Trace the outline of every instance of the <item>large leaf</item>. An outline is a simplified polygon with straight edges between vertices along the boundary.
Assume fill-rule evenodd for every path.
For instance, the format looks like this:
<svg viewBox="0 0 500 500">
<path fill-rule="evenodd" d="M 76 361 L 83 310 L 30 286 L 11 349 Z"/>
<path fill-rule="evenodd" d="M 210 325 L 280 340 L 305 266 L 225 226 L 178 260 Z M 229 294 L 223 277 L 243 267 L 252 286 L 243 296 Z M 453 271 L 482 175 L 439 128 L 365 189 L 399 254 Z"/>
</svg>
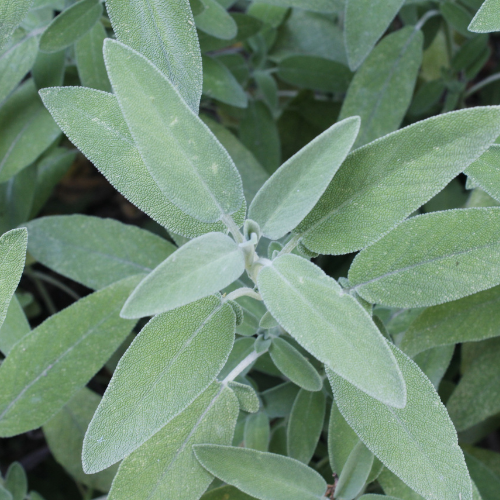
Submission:
<svg viewBox="0 0 500 500">
<path fill-rule="evenodd" d="M 0 327 L 2 326 L 7 314 L 11 300 L 20 280 L 24 268 L 28 235 L 27 230 L 23 228 L 11 230 L 0 237 Z"/>
<path fill-rule="evenodd" d="M 115 96 L 110 94 L 80 87 L 43 89 L 40 93 L 45 104 L 61 128 L 70 139 L 125 197 L 159 223 L 176 233 L 188 237 L 195 237 L 208 232 L 222 230 L 226 227 L 222 223 L 206 224 L 184 213 L 164 196 L 146 167 L 128 129 Z M 238 222 L 242 222 L 241 215 Z"/>
<path fill-rule="evenodd" d="M 34 0 L 8 0 L 2 2 L 0 6 L 0 50 L 7 41 L 16 28 L 18 27 L 29 10 Z"/>
<path fill-rule="evenodd" d="M 327 373 L 333 390 L 336 402 L 345 419 L 369 449 L 393 472 L 415 491 L 428 500 L 438 499 L 443 500 L 472 500 L 472 488 L 463 455 L 458 445 L 457 435 L 449 416 L 433 386 L 417 365 L 395 347 L 391 345 L 392 350 L 397 359 L 405 379 L 408 393 L 407 404 L 402 410 L 385 405 L 367 395 L 328 369 Z"/>
<path fill-rule="evenodd" d="M 0 383 L 2 390 L 0 397 L 0 435 L 6 437 L 32 430 L 42 425 L 62 408 L 92 377 L 102 366 L 128 335 L 135 322 L 120 318 L 119 312 L 126 298 L 137 283 L 138 277 L 134 276 L 121 281 L 82 299 L 59 313 L 52 316 L 14 346 L 0 368 Z"/>
<path fill-rule="evenodd" d="M 493 337 L 500 336 L 500 287 L 495 287 L 488 290 L 451 302 L 428 308 L 413 322 L 403 338 L 401 345 L 402 350 L 411 356 L 434 347 L 465 342 L 478 341 Z"/>
<path fill-rule="evenodd" d="M 478 12 L 471 22 L 468 29 L 473 32 L 480 33 L 485 33 L 489 32 L 500 31 L 500 4 L 499 0 L 485 0 Z"/>
<path fill-rule="evenodd" d="M 222 302 L 220 296 L 211 296 L 197 302 L 155 317 L 144 328 L 121 359 L 99 407 L 90 425 L 85 438 L 83 450 L 84 469 L 87 473 L 102 470 L 128 455 L 146 441 L 183 410 L 211 384 L 226 362 L 234 342 L 235 315 L 230 305 Z"/>
<path fill-rule="evenodd" d="M 281 166 L 261 188 L 253 200 L 249 208 L 249 218 L 258 222 L 265 237 L 276 240 L 282 237 L 297 226 L 311 210 L 320 198 L 352 147 L 360 126 L 359 118 L 354 117 L 335 124 L 311 142 Z"/>
<path fill-rule="evenodd" d="M 207 470 L 223 481 L 236 487 L 242 491 L 261 500 L 323 500 L 326 492 L 327 485 L 323 478 L 315 471 L 300 462 L 290 458 L 278 455 L 241 448 L 212 445 L 198 445 L 194 447 L 196 457 Z"/>
<path fill-rule="evenodd" d="M 106 5 L 114 31 L 118 40 L 131 47 L 146 57 L 162 72 L 167 76 L 193 111 L 197 113 L 201 95 L 203 77 L 201 60 L 197 34 L 188 0 L 177 0 L 173 2 L 167 2 L 160 0 L 135 0 L 125 2 L 121 0 L 107 0 Z"/>
<path fill-rule="evenodd" d="M 469 446 L 465 446 L 464 451 L 465 459 L 472 478 L 476 484 L 481 494 L 482 500 L 498 500 L 500 489 L 500 454 L 493 451 Z"/>
<path fill-rule="evenodd" d="M 150 273 L 137 287 L 127 301 L 122 312 L 123 317 L 138 317 L 149 316 L 174 309 L 219 291 L 240 277 L 245 268 L 245 260 L 243 252 L 239 247 L 229 236 L 219 233 L 210 233 L 190 241 L 181 247 Z"/>
<path fill-rule="evenodd" d="M 114 220 L 81 215 L 40 217 L 26 224 L 29 232 L 28 249 L 33 257 L 46 266 L 92 289 L 100 289 L 128 276 L 143 273 L 149 273 L 177 249 L 174 245 L 152 233 L 131 225 L 126 225 Z"/>
<path fill-rule="evenodd" d="M 437 116 L 397 131 L 351 153 L 344 162 L 320 200 L 311 212 L 295 231 L 303 236 L 303 242 L 310 250 L 321 253 L 336 254 L 350 253 L 361 249 L 374 242 L 435 195 L 471 163 L 483 154 L 500 133 L 500 107 L 478 107 Z"/>
<path fill-rule="evenodd" d="M 451 210 L 414 217 L 406 221 L 356 257 L 349 271 L 349 281 L 354 290 L 368 302 L 406 308 L 436 305 L 458 299 L 500 284 L 500 266 L 497 262 L 500 255 L 500 236 L 498 229 L 500 222 L 500 207 Z"/>
<path fill-rule="evenodd" d="M 359 147 L 398 129 L 411 102 L 416 81 L 422 58 L 423 36 L 421 32 L 411 27 L 407 27 L 385 37 L 369 56 L 354 76 L 341 109 L 340 119 L 356 115 L 361 116 L 361 127 L 355 146 Z M 354 0 L 359 3 L 370 4 L 374 2 Z M 380 0 L 376 3 L 386 4 L 388 0 Z M 372 23 L 372 18 L 364 17 L 368 22 Z M 400 4 L 400 0 L 395 1 Z"/>
<path fill-rule="evenodd" d="M 327 366 L 360 389 L 388 404 L 398 407 L 404 407 L 406 400 L 405 385 L 396 361 L 387 344 L 369 315 L 355 298 L 343 292 L 339 284 L 311 262 L 295 255 L 290 254 L 279 257 L 261 270 L 258 276 L 258 286 L 265 303 L 274 317 L 299 343 Z"/>
<path fill-rule="evenodd" d="M 466 173 L 472 180 L 491 196 L 497 200 L 500 200 L 500 145 L 494 144 L 476 161 L 467 168 Z"/>
<path fill-rule="evenodd" d="M 14 345 L 30 332 L 31 328 L 23 309 L 19 302 L 16 295 L 13 295 L 7 310 L 7 314 L 3 323 L 0 327 L 0 350 L 6 357 Z"/>
<path fill-rule="evenodd" d="M 380 37 L 383 35 L 403 4 L 405 0 L 346 0 L 344 27 L 346 49 L 349 65 L 353 71 L 357 69 L 368 55 Z M 380 73 L 384 73 L 383 69 L 379 67 Z"/>
<path fill-rule="evenodd" d="M 147 498 L 151 500 L 162 500 L 166 498 L 181 498 L 198 499 L 213 480 L 213 476 L 200 465 L 195 456 L 192 447 L 196 444 L 215 444 L 226 445 L 231 443 L 239 409 L 238 402 L 232 390 L 215 382 L 184 411 L 127 458 L 122 463 L 107 500 L 122 500 L 134 498 Z"/>
</svg>

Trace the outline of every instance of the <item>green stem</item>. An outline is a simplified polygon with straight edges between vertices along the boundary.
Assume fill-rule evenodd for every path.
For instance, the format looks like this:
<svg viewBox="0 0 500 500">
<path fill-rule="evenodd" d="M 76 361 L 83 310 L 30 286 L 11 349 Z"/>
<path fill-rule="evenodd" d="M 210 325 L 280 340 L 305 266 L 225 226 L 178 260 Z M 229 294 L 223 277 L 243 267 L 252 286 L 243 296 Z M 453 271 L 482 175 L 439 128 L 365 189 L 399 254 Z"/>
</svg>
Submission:
<svg viewBox="0 0 500 500">
<path fill-rule="evenodd" d="M 286 244 L 282 250 L 280 251 L 279 255 L 290 253 L 294 250 L 299 243 L 302 237 L 303 236 L 299 234 L 295 234 Z"/>
<path fill-rule="evenodd" d="M 227 227 L 233 236 L 236 242 L 240 244 L 245 242 L 245 239 L 243 235 L 240 231 L 239 228 L 233 219 L 230 215 L 224 215 L 221 220 Z"/>
<path fill-rule="evenodd" d="M 240 297 L 244 296 L 248 296 L 257 300 L 262 301 L 262 298 L 260 294 L 256 292 L 252 289 L 248 287 L 243 287 L 230 292 L 224 299 L 225 301 L 232 300 L 234 300 Z"/>
<path fill-rule="evenodd" d="M 37 271 L 31 271 L 31 275 L 54 286 L 62 290 L 76 301 L 82 298 L 75 292 L 70 288 L 58 280 L 44 273 Z"/>
<path fill-rule="evenodd" d="M 500 73 L 496 73 L 496 74 L 490 76 L 473 86 L 466 92 L 464 97 L 467 98 L 484 87 L 496 81 L 500 80 Z"/>
<path fill-rule="evenodd" d="M 222 382 L 225 386 L 229 382 L 234 380 L 246 369 L 265 352 L 258 353 L 254 351 L 248 355 L 228 374 Z"/>
<path fill-rule="evenodd" d="M 35 285 L 42 299 L 51 315 L 53 315 L 58 312 L 49 294 L 42 281 L 38 277 L 34 276 L 32 271 L 26 268 L 25 272 L 27 276 L 31 278 Z"/>
</svg>

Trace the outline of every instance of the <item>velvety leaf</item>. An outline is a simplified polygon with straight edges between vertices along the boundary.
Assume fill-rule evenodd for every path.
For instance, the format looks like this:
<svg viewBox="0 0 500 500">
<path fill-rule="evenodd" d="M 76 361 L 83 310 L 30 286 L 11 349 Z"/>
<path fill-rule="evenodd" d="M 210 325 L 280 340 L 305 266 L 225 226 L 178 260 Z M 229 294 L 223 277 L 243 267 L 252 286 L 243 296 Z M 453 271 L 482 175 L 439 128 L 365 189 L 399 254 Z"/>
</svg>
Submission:
<svg viewBox="0 0 500 500">
<path fill-rule="evenodd" d="M 211 384 L 226 362 L 234 341 L 235 316 L 230 305 L 222 302 L 220 296 L 211 296 L 197 302 L 155 317 L 141 331 L 119 362 L 112 379 L 85 436 L 82 456 L 85 473 L 97 472 L 122 459 L 140 446 L 187 407 Z"/>
<path fill-rule="evenodd" d="M 293 459 L 277 455 L 241 448 L 210 445 L 196 445 L 194 449 L 196 457 L 207 470 L 223 481 L 236 487 L 242 491 L 261 500 L 316 500 L 323 499 L 327 488 L 326 482 L 316 471 Z"/>
<path fill-rule="evenodd" d="M 316 204 L 351 149 L 359 129 L 360 121 L 355 117 L 335 124 L 311 142 L 281 166 L 262 187 L 256 195 L 249 208 L 249 218 L 256 221 L 260 225 L 263 235 L 274 240 L 281 238 L 298 225 Z"/>
<path fill-rule="evenodd" d="M 227 485 L 217 488 L 213 489 L 206 493 L 201 497 L 201 500 L 255 500 L 255 497 L 252 497 L 232 486 Z"/>
<path fill-rule="evenodd" d="M 378 481 L 386 494 L 401 500 L 424 500 L 422 496 L 416 493 L 387 468 L 384 468 L 378 478 Z"/>
<path fill-rule="evenodd" d="M 167 2 L 159 0 L 134 0 L 126 3 L 121 0 L 107 0 L 106 5 L 114 31 L 118 40 L 131 47 L 149 59 L 172 83 L 193 111 L 197 113 L 200 100 L 203 76 L 199 45 L 190 5 L 188 0 L 179 0 L 172 2 Z"/>
<path fill-rule="evenodd" d="M 31 71 L 37 90 L 46 87 L 59 86 L 63 84 L 66 66 L 66 49 L 57 52 L 49 53 L 38 51 L 36 59 Z"/>
<path fill-rule="evenodd" d="M 466 462 L 472 478 L 477 486 L 483 500 L 497 500 L 500 489 L 500 454 L 490 450 L 469 446 L 464 446 L 463 448 Z"/>
<path fill-rule="evenodd" d="M 240 277 L 245 268 L 244 254 L 237 244 L 228 236 L 220 233 L 210 233 L 190 241 L 181 247 L 150 273 L 139 285 L 130 296 L 125 305 L 122 312 L 123 317 L 138 317 L 149 316 L 174 309 L 219 291 Z"/>
<path fill-rule="evenodd" d="M 300 388 L 291 382 L 287 382 L 262 392 L 261 395 L 265 409 L 270 418 L 288 417 Z"/>
<path fill-rule="evenodd" d="M 246 417 L 244 431 L 244 444 L 246 448 L 262 451 L 267 451 L 270 437 L 270 424 L 268 415 L 264 412 L 257 412 Z"/>
<path fill-rule="evenodd" d="M 307 10 L 315 12 L 331 13 L 340 10 L 341 5 L 341 1 L 337 0 L 259 0 L 259 3 L 282 7 L 290 7 Z"/>
<path fill-rule="evenodd" d="M 244 200 L 240 177 L 230 156 L 209 130 L 187 105 L 170 81 L 146 59 L 138 53 L 118 42 L 107 39 L 104 45 L 105 60 L 109 76 L 128 125 L 148 169 L 162 191 L 169 199 L 185 212 L 204 222 L 214 222 L 239 210 Z M 169 165 L 168 171 L 164 167 L 165 163 Z"/>
<path fill-rule="evenodd" d="M 0 500 L 13 500 L 12 494 L 2 486 L 0 484 Z"/>
<path fill-rule="evenodd" d="M 13 500 L 23 500 L 27 494 L 28 490 L 28 480 L 25 472 L 22 466 L 19 462 L 13 462 L 9 467 L 6 474 L 4 487 L 11 493 Z"/>
<path fill-rule="evenodd" d="M 259 290 L 268 308 L 284 329 L 292 335 L 297 341 L 320 361 L 360 389 L 388 404 L 402 408 L 406 403 L 405 385 L 396 361 L 387 344 L 369 315 L 355 298 L 343 292 L 339 284 L 311 262 L 295 255 L 290 254 L 279 257 L 261 270 L 258 276 Z"/>
<path fill-rule="evenodd" d="M 461 496 L 462 500 L 472 500 L 472 492 L 470 480 L 462 453 L 458 445 L 456 431 L 435 389 L 416 364 L 395 347 L 390 345 L 403 373 L 408 392 L 407 405 L 402 409 L 390 407 L 368 396 L 328 369 L 327 374 L 332 385 L 335 399 L 343 416 L 367 447 L 391 470 L 416 492 L 429 499 L 455 500 Z"/>
<path fill-rule="evenodd" d="M 354 76 L 341 109 L 340 119 L 356 115 L 361 116 L 361 127 L 354 147 L 359 147 L 398 129 L 411 102 L 416 81 L 422 59 L 423 39 L 422 33 L 412 27 L 406 27 L 385 37 L 372 52 Z M 363 4 L 365 22 L 373 23 L 373 19 L 365 14 L 370 9 L 369 5 L 374 3 L 379 4 L 378 8 L 388 3 L 401 4 L 401 0 L 380 0 L 376 2 L 363 0 L 350 0 L 347 4 L 347 13 L 352 3 Z M 356 27 L 357 38 L 359 35 L 358 30 L 364 30 L 363 23 L 358 23 Z"/>
<path fill-rule="evenodd" d="M 310 250 L 321 253 L 338 254 L 354 252 L 374 242 L 444 188 L 448 183 L 482 154 L 500 133 L 500 108 L 491 107 L 487 108 L 478 107 L 441 115 L 422 121 L 398 131 L 355 151 L 348 156 L 318 203 L 297 229 L 297 233 L 303 235 L 302 241 Z"/>
<path fill-rule="evenodd" d="M 497 0 L 485 0 L 481 7 L 469 25 L 469 30 L 478 33 L 485 33 L 489 32 L 500 31 L 500 2 Z"/>
<path fill-rule="evenodd" d="M 500 236 L 496 230 L 500 221 L 500 208 L 488 208 L 476 208 L 436 212 L 412 218 L 406 221 L 356 257 L 349 271 L 349 281 L 354 290 L 369 302 L 404 308 L 430 306 L 458 299 L 500 284 L 500 267 L 495 267 L 495 256 L 500 254 Z"/>
<path fill-rule="evenodd" d="M 102 4 L 97 0 L 81 0 L 65 10 L 54 19 L 44 32 L 40 40 L 40 50 L 47 52 L 57 52 L 71 45 L 76 41 L 87 33 L 101 17 L 103 10 Z"/>
<path fill-rule="evenodd" d="M 260 406 L 260 402 L 258 397 L 254 389 L 249 385 L 244 384 L 233 381 L 229 381 L 228 385 L 234 392 L 238 400 L 240 408 L 245 412 L 254 413 L 258 411 Z"/>
<path fill-rule="evenodd" d="M 453 356 L 455 346 L 453 345 L 448 345 L 436 347 L 418 353 L 413 359 L 418 366 L 429 379 L 437 390 L 443 377 L 445 374 L 449 366 Z"/>
<path fill-rule="evenodd" d="M 198 499 L 213 480 L 213 476 L 200 465 L 195 456 L 192 447 L 196 444 L 229 444 L 232 439 L 238 414 L 238 402 L 231 390 L 215 382 L 185 410 L 122 462 L 119 471 L 107 500 L 122 500 L 136 498 L 147 498 L 151 500 L 161 500 L 167 498 L 181 498 Z"/>
<path fill-rule="evenodd" d="M 102 366 L 127 336 L 133 327 L 135 322 L 120 318 L 119 312 L 126 298 L 137 283 L 138 277 L 134 276 L 116 283 L 102 290 L 88 296 L 49 318 L 14 346 L 0 368 L 0 382 L 2 389 L 0 396 L 0 434 L 5 437 L 11 436 L 34 429 L 42 425 L 62 408 L 92 377 Z M 24 366 L 23 370 L 19 371 L 19 366 Z"/>
<path fill-rule="evenodd" d="M 29 10 L 34 0 L 14 0 L 12 1 L 4 1 L 0 6 L 0 19 L 2 20 L 0 26 L 0 50 L 8 40 L 13 32 L 18 27 Z"/>
<path fill-rule="evenodd" d="M 500 200 L 500 145 L 494 144 L 476 161 L 469 166 L 466 170 L 466 174 L 470 178 L 486 192 L 498 201 Z"/>
<path fill-rule="evenodd" d="M 0 350 L 6 357 L 14 345 L 30 332 L 31 328 L 23 309 L 15 295 L 13 295 L 7 310 L 5 320 L 0 328 Z"/>
<path fill-rule="evenodd" d="M 100 289 L 128 276 L 143 273 L 149 273 L 175 251 L 176 247 L 166 240 L 150 232 L 131 225 L 126 225 L 115 220 L 74 214 L 69 216 L 55 216 L 38 218 L 26 224 L 29 232 L 28 249 L 31 255 L 38 261 L 62 275 L 68 277 L 93 289 Z"/>
<path fill-rule="evenodd" d="M 391 496 L 375 494 L 367 494 L 360 497 L 359 496 L 359 500 L 402 500 L 404 499 L 399 499 L 395 497 Z"/>
<path fill-rule="evenodd" d="M 362 490 L 367 480 L 373 465 L 374 457 L 373 453 L 359 440 L 352 450 L 348 457 L 340 475 L 338 481 L 335 491 L 335 495 L 342 499 L 348 500 L 352 500 L 357 497 Z"/>
<path fill-rule="evenodd" d="M 203 11 L 195 17 L 196 27 L 202 31 L 216 38 L 227 40 L 235 38 L 237 31 L 237 26 L 235 20 L 231 17 L 217 0 L 201 0 L 205 7 Z"/>
<path fill-rule="evenodd" d="M 458 4 L 454 3 L 449 0 L 444 0 L 446 1 L 440 4 L 440 11 L 449 26 L 465 37 L 472 37 L 471 33 L 467 29 L 469 24 L 471 23 L 472 17 L 470 11 Z"/>
</svg>

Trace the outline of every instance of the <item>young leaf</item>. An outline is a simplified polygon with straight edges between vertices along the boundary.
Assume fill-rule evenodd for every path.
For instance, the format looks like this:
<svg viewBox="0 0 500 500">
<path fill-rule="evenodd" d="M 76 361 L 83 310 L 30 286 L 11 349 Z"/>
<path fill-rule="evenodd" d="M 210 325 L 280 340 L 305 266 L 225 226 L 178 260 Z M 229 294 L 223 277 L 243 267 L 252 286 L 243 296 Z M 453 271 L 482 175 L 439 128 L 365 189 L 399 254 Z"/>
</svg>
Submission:
<svg viewBox="0 0 500 500">
<path fill-rule="evenodd" d="M 190 241 L 181 247 L 157 267 L 141 282 L 128 299 L 122 311 L 123 318 L 150 316 L 179 307 L 219 291 L 240 277 L 245 268 L 244 254 L 237 244 L 228 236 L 220 233 L 210 233 Z"/>
<path fill-rule="evenodd" d="M 216 0 L 201 0 L 205 7 L 205 8 L 200 14 L 195 17 L 196 27 L 200 30 L 216 38 L 227 40 L 233 39 L 237 34 L 237 26 L 235 20 L 227 13 L 225 8 Z"/>
<path fill-rule="evenodd" d="M 197 302 L 155 317 L 143 329 L 120 360 L 104 396 L 86 434 L 83 447 L 83 465 L 86 473 L 97 472 L 122 459 L 140 446 L 181 412 L 211 384 L 226 362 L 234 341 L 235 316 L 230 305 L 222 302 L 220 296 L 211 296 Z"/>
<path fill-rule="evenodd" d="M 471 483 L 462 453 L 458 445 L 456 431 L 435 389 L 416 364 L 395 347 L 390 345 L 403 373 L 408 392 L 407 405 L 401 409 L 390 407 L 370 397 L 328 369 L 327 374 L 331 383 L 337 405 L 346 420 L 364 443 L 384 464 L 416 492 L 428 499 L 455 500 L 460 497 L 464 500 L 472 500 Z"/>
<path fill-rule="evenodd" d="M 160 500 L 166 498 L 183 498 L 198 499 L 213 480 L 213 476 L 200 465 L 193 452 L 193 445 L 205 443 L 216 444 L 231 444 L 238 413 L 238 402 L 231 390 L 215 382 L 185 410 L 122 462 L 107 500 L 123 500 L 133 498 L 147 498 L 151 500 Z"/>
<path fill-rule="evenodd" d="M 500 200 L 500 145 L 494 144 L 476 161 L 471 164 L 466 170 L 466 174 L 470 178 L 486 192 L 498 201 Z"/>
<path fill-rule="evenodd" d="M 477 33 L 485 33 L 489 32 L 500 31 L 500 4 L 499 0 L 485 0 L 469 25 L 469 31 Z"/>
<path fill-rule="evenodd" d="M 28 486 L 28 482 L 26 474 L 22 466 L 19 462 L 13 462 L 9 467 L 6 474 L 4 487 L 12 494 L 13 500 L 24 500 L 27 494 Z"/>
<path fill-rule="evenodd" d="M 244 443 L 246 448 L 262 451 L 268 451 L 268 448 L 270 436 L 270 424 L 268 415 L 264 412 L 257 412 L 246 417 L 244 431 Z"/>
<path fill-rule="evenodd" d="M 97 0 L 82 0 L 77 2 L 65 10 L 53 20 L 44 32 L 40 40 L 40 51 L 52 53 L 60 51 L 68 47 L 84 35 L 97 23 L 101 16 L 103 11 L 102 3 Z"/>
<path fill-rule="evenodd" d="M 0 397 L 0 435 L 6 437 L 32 430 L 42 425 L 62 408 L 92 377 L 102 366 L 128 335 L 133 327 L 135 322 L 120 318 L 119 312 L 126 298 L 137 283 L 138 277 L 134 276 L 121 281 L 82 299 L 57 314 L 52 316 L 14 346 L 0 368 L 0 383 L 2 390 Z M 19 366 L 24 366 L 23 370 L 19 372 Z"/>
<path fill-rule="evenodd" d="M 0 327 L 0 350 L 6 357 L 14 345 L 30 332 L 31 328 L 23 309 L 15 295 L 13 295 L 7 310 L 5 320 Z"/>
<path fill-rule="evenodd" d="M 110 79 L 129 128 L 148 169 L 164 194 L 183 211 L 203 222 L 215 222 L 238 211 L 244 200 L 241 179 L 233 162 L 226 151 L 209 130 L 187 105 L 170 81 L 154 66 L 140 54 L 118 42 L 107 39 L 104 45 L 105 60 Z"/>
<path fill-rule="evenodd" d="M 193 448 L 199 462 L 211 473 L 228 484 L 235 486 L 242 491 L 261 500 L 323 500 L 328 485 L 317 472 L 298 461 L 287 457 L 241 448 L 211 445 L 198 445 Z"/>
<path fill-rule="evenodd" d="M 405 0 L 346 0 L 344 28 L 346 50 L 350 68 L 354 71 L 358 68 L 371 51 L 380 37 L 383 35 L 403 4 Z M 383 69 L 379 68 L 383 74 Z"/>
<path fill-rule="evenodd" d="M 500 236 L 497 230 L 500 222 L 500 207 L 451 210 L 427 214 L 409 219 L 371 246 L 357 255 L 349 271 L 349 281 L 354 290 L 362 297 L 372 303 L 405 308 L 429 306 L 451 301 L 500 284 L 500 266 L 496 265 L 495 256 L 500 255 Z"/>
<path fill-rule="evenodd" d="M 197 114 L 199 105 L 203 78 L 198 39 L 190 7 L 188 0 L 178 0 L 174 2 L 167 2 L 159 0 L 135 0 L 127 2 L 120 0 L 107 0 L 106 5 L 114 31 L 118 40 L 129 46 L 146 57 L 169 79 L 192 110 Z"/>
<path fill-rule="evenodd" d="M 362 490 L 366 483 L 374 462 L 374 454 L 359 440 L 350 453 L 339 477 L 335 491 L 336 497 L 348 500 L 352 500 L 357 497 Z"/>
<path fill-rule="evenodd" d="M 262 187 L 256 195 L 249 208 L 249 218 L 256 221 L 260 225 L 263 235 L 274 240 L 281 238 L 298 225 L 316 204 L 351 149 L 359 129 L 360 123 L 359 118 L 354 117 L 335 124 L 311 142 L 281 166 Z"/>
<path fill-rule="evenodd" d="M 361 127 L 354 147 L 359 147 L 398 129 L 411 102 L 416 81 L 422 59 L 423 41 L 423 34 L 412 27 L 406 27 L 389 35 L 382 40 L 368 57 L 354 77 L 343 103 L 339 119 L 357 115 L 361 116 Z M 355 3 L 371 4 L 373 1 L 355 0 Z M 363 18 L 372 23 L 372 19 L 367 17 L 365 12 Z M 379 1 L 374 3 L 386 4 L 386 0 Z M 348 10 L 352 0 L 347 5 Z M 400 0 L 395 2 L 401 4 Z"/>
<path fill-rule="evenodd" d="M 228 384 L 229 388 L 231 388 L 235 394 L 238 400 L 241 410 L 250 413 L 255 413 L 259 410 L 260 406 L 260 402 L 258 397 L 255 391 L 252 386 L 246 384 L 233 381 L 230 381 Z"/>
<path fill-rule="evenodd" d="M 131 225 L 126 225 L 115 220 L 74 214 L 69 216 L 54 216 L 35 219 L 26 225 L 29 231 L 28 250 L 36 260 L 59 273 L 93 289 L 100 289 L 126 277 L 142 273 L 149 273 L 177 249 L 174 245 L 152 233 Z"/>
<path fill-rule="evenodd" d="M 115 188 L 119 191 L 130 201 L 160 224 L 181 235 L 191 238 L 213 231 L 222 231 L 226 226 L 220 222 L 212 224 L 203 223 L 184 213 L 167 199 L 161 191 L 146 167 L 128 129 L 115 96 L 110 94 L 80 87 L 44 89 L 40 93 L 44 103 L 62 129 L 70 139 L 105 176 Z M 242 222 L 241 215 L 238 222 Z"/>
<path fill-rule="evenodd" d="M 310 250 L 321 253 L 336 254 L 350 253 L 366 247 L 378 239 L 444 188 L 448 183 L 482 154 L 500 133 L 500 107 L 476 107 L 430 118 L 388 135 L 351 153 L 344 162 L 316 206 L 294 232 L 303 236 L 302 241 Z"/>
<path fill-rule="evenodd" d="M 275 318 L 302 346 L 327 366 L 359 388 L 381 401 L 400 408 L 406 405 L 406 394 L 404 382 L 397 363 L 386 342 L 368 314 L 355 298 L 343 292 L 338 283 L 309 261 L 295 255 L 289 254 L 277 258 L 272 263 L 261 270 L 258 276 L 258 286 L 265 303 Z"/>
<path fill-rule="evenodd" d="M 13 1 L 6 1 L 1 3 L 0 8 L 0 17 L 1 21 L 0 26 L 0 50 L 8 40 L 14 31 L 20 24 L 28 12 L 34 0 L 15 0 Z"/>
</svg>

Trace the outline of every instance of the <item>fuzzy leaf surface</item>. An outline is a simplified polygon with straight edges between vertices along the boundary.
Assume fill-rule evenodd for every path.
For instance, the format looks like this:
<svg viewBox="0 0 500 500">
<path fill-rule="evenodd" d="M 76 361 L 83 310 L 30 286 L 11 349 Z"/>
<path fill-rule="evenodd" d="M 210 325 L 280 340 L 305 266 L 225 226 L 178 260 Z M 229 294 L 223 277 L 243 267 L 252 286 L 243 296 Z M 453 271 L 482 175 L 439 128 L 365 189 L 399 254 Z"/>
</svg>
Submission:
<svg viewBox="0 0 500 500">
<path fill-rule="evenodd" d="M 205 7 L 205 9 L 198 15 L 195 18 L 196 27 L 200 30 L 216 38 L 226 40 L 231 40 L 236 37 L 238 29 L 235 21 L 228 13 L 218 0 L 201 0 Z"/>
<path fill-rule="evenodd" d="M 14 31 L 20 24 L 28 12 L 34 0 L 6 0 L 0 6 L 0 17 L 1 21 L 0 28 L 0 49 L 4 46 Z"/>
<path fill-rule="evenodd" d="M 497 31 L 500 31 L 500 0 L 485 0 L 468 27 L 469 31 L 477 33 L 485 33 Z"/>
<path fill-rule="evenodd" d="M 466 174 L 478 185 L 491 196 L 498 201 L 500 200 L 500 145 L 494 144 L 476 161 L 469 166 L 466 170 Z"/>
<path fill-rule="evenodd" d="M 14 293 L 8 307 L 6 316 L 4 321 L 0 328 L 0 350 L 6 357 L 13 346 L 27 334 L 30 332 L 31 328 L 23 309 Z"/>
</svg>

